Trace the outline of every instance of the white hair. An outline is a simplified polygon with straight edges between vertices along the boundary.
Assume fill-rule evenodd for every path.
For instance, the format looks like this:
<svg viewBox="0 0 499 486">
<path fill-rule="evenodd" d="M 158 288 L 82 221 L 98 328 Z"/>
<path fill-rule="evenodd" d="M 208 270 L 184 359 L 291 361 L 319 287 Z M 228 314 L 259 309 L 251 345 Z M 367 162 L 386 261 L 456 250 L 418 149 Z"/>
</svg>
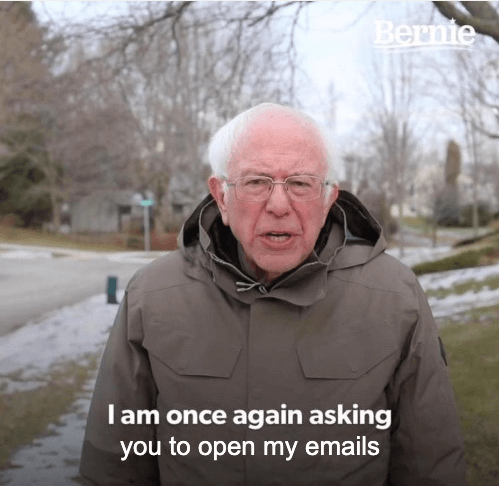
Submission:
<svg viewBox="0 0 499 486">
<path fill-rule="evenodd" d="M 334 166 L 333 161 L 333 151 L 332 146 L 322 128 L 310 117 L 301 111 L 277 104 L 271 103 L 263 103 L 241 113 L 218 130 L 212 138 L 208 150 L 208 158 L 213 174 L 218 177 L 226 178 L 228 164 L 235 152 L 236 145 L 240 139 L 248 130 L 251 124 L 259 117 L 264 114 L 275 115 L 284 115 L 292 118 L 296 120 L 317 139 L 321 147 L 327 167 L 326 181 L 332 183 L 336 183 Z"/>
</svg>

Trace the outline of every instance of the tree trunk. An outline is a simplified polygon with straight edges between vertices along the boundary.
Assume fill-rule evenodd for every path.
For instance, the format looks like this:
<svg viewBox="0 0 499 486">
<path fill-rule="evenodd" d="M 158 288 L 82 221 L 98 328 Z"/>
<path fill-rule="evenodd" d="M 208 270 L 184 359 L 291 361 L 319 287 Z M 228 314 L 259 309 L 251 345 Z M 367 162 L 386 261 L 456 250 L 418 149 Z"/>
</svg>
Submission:
<svg viewBox="0 0 499 486">
<path fill-rule="evenodd" d="M 399 253 L 400 257 L 404 257 L 405 251 L 404 231 L 403 228 L 403 205 L 402 201 L 399 200 L 398 205 L 398 209 L 399 215 L 398 219 L 399 223 Z"/>
<path fill-rule="evenodd" d="M 50 197 L 52 208 L 52 224 L 54 233 L 58 233 L 60 229 L 61 224 L 61 220 L 60 209 L 54 189 L 53 187 L 50 193 Z"/>
</svg>

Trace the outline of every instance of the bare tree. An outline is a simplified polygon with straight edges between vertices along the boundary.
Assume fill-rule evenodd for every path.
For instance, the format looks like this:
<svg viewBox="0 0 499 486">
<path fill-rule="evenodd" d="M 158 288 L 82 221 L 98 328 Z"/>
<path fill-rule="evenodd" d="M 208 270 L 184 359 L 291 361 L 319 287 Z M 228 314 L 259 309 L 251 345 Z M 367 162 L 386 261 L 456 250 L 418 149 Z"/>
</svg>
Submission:
<svg viewBox="0 0 499 486">
<path fill-rule="evenodd" d="M 368 91 L 368 104 L 364 123 L 366 152 L 363 159 L 370 162 L 364 169 L 365 177 L 376 190 L 385 197 L 388 204 L 397 206 L 400 218 L 404 212 L 404 204 L 417 162 L 417 146 L 415 133 L 416 117 L 415 99 L 416 93 L 414 65 L 411 58 L 403 54 L 390 55 L 374 58 Z M 401 235 L 399 240 L 401 250 L 403 254 L 403 240 Z"/>
<path fill-rule="evenodd" d="M 484 35 L 493 39 L 499 43 L 499 17 L 498 8 L 495 2 L 481 1 L 463 1 L 459 2 L 445 1 L 434 1 L 433 3 L 439 12 L 448 19 L 454 19 L 459 26 L 468 25 L 473 27 L 477 33 Z"/>
<path fill-rule="evenodd" d="M 499 107 L 499 67 L 495 60 L 495 44 L 491 47 L 492 41 L 482 38 L 471 52 L 458 51 L 448 58 L 449 62 L 442 64 L 432 64 L 433 89 L 436 98 L 447 111 L 453 114 L 462 123 L 464 143 L 467 149 L 473 183 L 472 195 L 473 213 L 473 227 L 478 230 L 479 185 L 486 183 L 483 177 L 484 171 L 482 148 L 487 138 L 493 140 L 499 137 L 499 125 L 498 121 Z M 445 85 L 445 90 L 440 89 Z"/>
<path fill-rule="evenodd" d="M 113 117 L 136 146 L 133 161 L 128 160 L 127 172 L 135 176 L 134 190 L 154 190 L 157 203 L 158 223 L 166 218 L 162 206 L 172 174 L 179 170 L 188 173 L 194 183 L 203 175 L 202 158 L 210 134 L 227 119 L 249 106 L 264 100 L 292 102 L 293 91 L 293 36 L 287 37 L 270 27 L 269 19 L 292 4 L 261 4 L 254 2 L 229 5 L 223 2 L 192 5 L 187 2 L 145 2 L 134 5 L 134 9 L 107 22 L 104 28 L 89 23 L 84 26 L 72 25 L 65 39 L 80 39 L 63 64 L 67 87 L 73 83 L 73 89 L 65 90 L 67 100 L 65 111 L 70 123 L 64 122 L 66 145 L 77 146 L 69 165 L 75 168 L 86 167 L 85 157 L 78 149 L 78 137 L 88 136 L 90 147 L 108 147 L 110 139 L 116 138 L 116 126 L 100 121 Z M 291 20 L 291 30 L 301 7 L 300 1 Z M 72 113 L 67 106 L 81 107 Z M 88 167 L 86 172 L 89 176 L 95 171 Z"/>
<path fill-rule="evenodd" d="M 374 170 L 373 178 L 381 185 L 386 184 L 390 200 L 398 206 L 399 214 L 403 214 L 402 207 L 405 197 L 412 170 L 415 166 L 416 146 L 414 130 L 415 120 L 415 91 L 414 68 L 411 58 L 399 54 L 395 56 L 389 55 L 382 60 L 378 59 L 373 62 L 373 81 L 370 85 L 370 95 L 371 101 L 368 107 L 367 127 L 371 137 L 378 163 Z"/>
</svg>

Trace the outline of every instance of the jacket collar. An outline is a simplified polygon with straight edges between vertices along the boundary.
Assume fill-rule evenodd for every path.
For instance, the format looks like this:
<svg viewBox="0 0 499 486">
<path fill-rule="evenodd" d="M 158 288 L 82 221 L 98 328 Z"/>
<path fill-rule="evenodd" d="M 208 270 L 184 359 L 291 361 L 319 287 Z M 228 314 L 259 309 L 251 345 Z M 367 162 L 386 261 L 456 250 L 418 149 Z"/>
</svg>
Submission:
<svg viewBox="0 0 499 486">
<path fill-rule="evenodd" d="M 282 276 L 271 285 L 266 287 L 243 272 L 238 257 L 238 243 L 227 226 L 223 225 L 216 203 L 211 196 L 207 196 L 188 218 L 179 235 L 179 247 L 185 257 L 187 273 L 197 279 L 211 278 L 220 288 L 236 299 L 249 304 L 260 298 L 276 298 L 300 306 L 307 306 L 324 297 L 326 293 L 328 272 L 335 270 L 363 264 L 382 252 L 386 245 L 380 226 L 359 200 L 346 191 L 340 191 L 339 198 L 332 208 L 318 239 L 313 253 L 308 260 L 298 267 Z"/>
</svg>

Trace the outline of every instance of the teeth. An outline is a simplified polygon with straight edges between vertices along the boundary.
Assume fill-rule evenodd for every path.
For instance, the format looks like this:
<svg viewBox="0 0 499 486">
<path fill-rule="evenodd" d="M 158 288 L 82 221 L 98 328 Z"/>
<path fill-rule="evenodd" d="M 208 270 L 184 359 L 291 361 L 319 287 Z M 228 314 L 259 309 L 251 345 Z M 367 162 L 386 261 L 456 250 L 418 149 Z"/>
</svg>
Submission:
<svg viewBox="0 0 499 486">
<path fill-rule="evenodd" d="M 276 241 L 284 241 L 290 237 L 290 235 L 288 234 L 282 234 L 272 233 L 268 233 L 267 235 L 271 240 Z"/>
</svg>

